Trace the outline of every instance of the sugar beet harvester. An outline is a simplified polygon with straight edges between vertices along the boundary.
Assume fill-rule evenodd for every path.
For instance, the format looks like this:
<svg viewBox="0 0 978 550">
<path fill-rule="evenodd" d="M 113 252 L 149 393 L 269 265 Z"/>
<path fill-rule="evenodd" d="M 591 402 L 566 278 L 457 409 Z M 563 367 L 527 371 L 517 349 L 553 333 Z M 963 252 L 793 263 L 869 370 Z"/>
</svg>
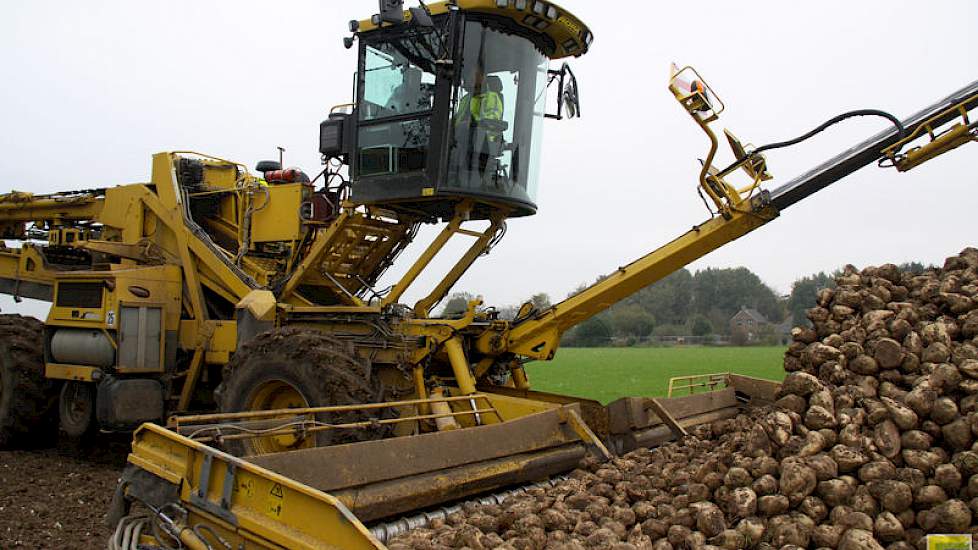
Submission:
<svg viewBox="0 0 978 550">
<path fill-rule="evenodd" d="M 728 133 L 736 162 L 720 171 L 712 165 L 718 141 L 710 125 L 724 108 L 705 82 L 690 68 L 675 71 L 668 87 L 712 142 L 699 182 L 712 217 L 682 236 L 550 309 L 538 310 L 526 303 L 511 321 L 473 301 L 459 318 L 432 318 L 431 311 L 467 269 L 503 236 L 506 218 L 534 214 L 542 120 L 580 113 L 576 80 L 567 65 L 551 71 L 549 62 L 587 53 L 593 35 L 581 21 L 555 4 L 514 0 L 461 0 L 403 12 L 398 2 L 383 2 L 379 16 L 352 25 L 360 53 L 354 103 L 335 109 L 321 126 L 320 147 L 326 168 L 313 182 L 300 171 L 263 161 L 258 179 L 240 164 L 187 151 L 156 154 L 149 183 L 40 196 L 14 192 L 0 196 L 0 231 L 5 239 L 48 241 L 0 251 L 0 291 L 53 302 L 45 325 L 6 315 L 0 321 L 0 444 L 10 446 L 41 435 L 56 423 L 67 436 L 81 438 L 95 430 L 138 430 L 114 514 L 120 518 L 133 500 L 153 511 L 154 522 L 192 548 L 208 548 L 219 539 L 249 548 L 373 547 L 381 544 L 362 524 L 567 471 L 589 450 L 602 456 L 665 440 L 688 425 L 736 413 L 735 391 L 675 400 L 624 399 L 605 408 L 596 402 L 532 391 L 522 364 L 552 358 L 563 332 L 690 262 L 774 219 L 782 209 L 880 158 L 905 170 L 975 138 L 967 113 L 978 105 L 977 82 L 902 122 L 877 111 L 852 112 L 836 118 L 873 113 L 891 118 L 895 126 L 769 193 L 759 185 L 770 177 L 761 153 L 799 140 L 746 150 Z M 411 308 L 398 302 L 451 238 L 472 238 L 469 249 L 435 287 Z M 445 224 L 396 284 L 383 291 L 374 286 L 412 239 L 421 224 Z M 738 377 L 730 381 L 742 397 L 771 397 L 771 386 Z M 742 168 L 750 182 L 738 188 L 728 178 Z M 549 87 L 557 97 L 553 113 L 546 112 Z M 169 418 L 169 429 L 151 424 Z"/>
<path fill-rule="evenodd" d="M 186 151 L 155 154 L 149 183 L 45 195 L 13 192 L 0 196 L 0 237 L 28 241 L 46 238 L 46 246 L 28 242 L 18 249 L 0 249 L 0 292 L 54 302 L 43 328 L 18 319 L 1 325 L 17 338 L 0 338 L 0 345 L 21 351 L 4 354 L 5 387 L 30 386 L 33 390 L 0 402 L 0 444 L 36 436 L 51 412 L 59 413 L 62 432 L 80 438 L 94 429 L 125 430 L 178 413 L 220 410 L 230 412 L 384 401 L 394 398 L 444 396 L 433 409 L 446 410 L 449 396 L 474 394 L 478 385 L 515 379 L 518 387 L 527 388 L 519 357 L 549 358 L 557 345 L 559 331 L 552 321 L 541 334 L 514 334 L 520 322 L 503 321 L 473 304 L 461 319 L 431 319 L 430 312 L 465 271 L 503 236 L 506 218 L 534 214 L 543 120 L 577 110 L 576 83 L 568 67 L 549 71 L 549 61 L 586 53 L 592 34 L 574 15 L 547 3 L 541 9 L 518 9 L 482 0 L 439 5 L 405 14 L 388 6 L 377 20 L 353 24 L 360 47 L 355 102 L 335 109 L 321 126 L 321 149 L 326 169 L 312 183 L 304 173 L 269 162 L 259 163 L 260 179 L 240 164 Z M 471 248 L 427 296 L 412 307 L 399 303 L 406 290 L 452 238 L 472 238 Z M 390 290 L 375 289 L 378 279 L 412 241 L 421 225 L 444 221 L 445 228 Z M 314 446 L 334 438 L 324 429 L 295 437 L 275 436 L 241 442 L 240 450 L 258 453 Z M 400 421 L 363 431 L 408 433 L 416 428 Z M 559 90 L 561 101 L 555 113 L 546 113 L 548 86 Z M 539 313 L 525 308 L 518 320 L 528 322 Z M 350 182 L 339 173 L 349 165 Z"/>
</svg>

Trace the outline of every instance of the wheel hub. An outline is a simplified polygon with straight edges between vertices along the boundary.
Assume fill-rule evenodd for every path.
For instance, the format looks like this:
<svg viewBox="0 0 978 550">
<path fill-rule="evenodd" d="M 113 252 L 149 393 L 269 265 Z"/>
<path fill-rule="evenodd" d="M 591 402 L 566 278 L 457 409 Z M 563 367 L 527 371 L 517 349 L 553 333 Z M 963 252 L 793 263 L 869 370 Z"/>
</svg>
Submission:
<svg viewBox="0 0 978 550">
<path fill-rule="evenodd" d="M 80 437 L 87 433 L 92 426 L 94 407 L 94 398 L 92 385 L 79 382 L 71 381 L 65 383 L 62 389 L 59 402 L 59 410 L 62 430 L 70 436 Z"/>
<path fill-rule="evenodd" d="M 280 380 L 275 380 L 266 383 L 257 388 L 248 401 L 248 410 L 253 411 L 306 408 L 310 405 L 297 388 L 287 382 Z M 302 448 L 315 447 L 315 439 L 296 433 L 297 434 L 279 435 L 253 438 L 249 440 L 256 454 L 265 454 L 282 452 Z"/>
</svg>

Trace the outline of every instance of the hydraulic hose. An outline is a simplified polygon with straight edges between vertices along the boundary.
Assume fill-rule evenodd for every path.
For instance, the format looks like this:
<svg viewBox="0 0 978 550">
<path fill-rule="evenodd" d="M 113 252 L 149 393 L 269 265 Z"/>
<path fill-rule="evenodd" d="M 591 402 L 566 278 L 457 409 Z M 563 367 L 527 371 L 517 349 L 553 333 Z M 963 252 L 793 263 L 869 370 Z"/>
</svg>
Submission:
<svg viewBox="0 0 978 550">
<path fill-rule="evenodd" d="M 884 111 L 873 109 L 860 109 L 843 113 L 830 119 L 809 132 L 798 137 L 790 140 L 772 143 L 761 146 L 752 151 L 751 154 L 758 154 L 768 150 L 778 149 L 795 145 L 811 138 L 832 126 L 847 119 L 862 116 L 875 116 L 885 118 L 891 122 L 898 130 L 898 139 L 902 139 L 906 133 L 905 129 L 901 121 L 893 115 Z"/>
</svg>

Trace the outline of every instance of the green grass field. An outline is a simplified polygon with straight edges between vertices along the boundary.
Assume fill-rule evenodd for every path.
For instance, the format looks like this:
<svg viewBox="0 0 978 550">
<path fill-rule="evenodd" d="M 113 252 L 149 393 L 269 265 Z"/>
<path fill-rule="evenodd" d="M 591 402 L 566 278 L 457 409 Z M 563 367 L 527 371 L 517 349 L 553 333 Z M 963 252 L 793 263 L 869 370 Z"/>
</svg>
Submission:
<svg viewBox="0 0 978 550">
<path fill-rule="evenodd" d="M 669 379 L 675 376 L 729 372 L 780 381 L 783 377 L 782 363 L 785 347 L 686 347 L 634 348 L 561 348 L 553 361 L 527 364 L 527 370 L 533 389 L 594 399 L 607 403 L 623 396 L 665 396 Z"/>
</svg>

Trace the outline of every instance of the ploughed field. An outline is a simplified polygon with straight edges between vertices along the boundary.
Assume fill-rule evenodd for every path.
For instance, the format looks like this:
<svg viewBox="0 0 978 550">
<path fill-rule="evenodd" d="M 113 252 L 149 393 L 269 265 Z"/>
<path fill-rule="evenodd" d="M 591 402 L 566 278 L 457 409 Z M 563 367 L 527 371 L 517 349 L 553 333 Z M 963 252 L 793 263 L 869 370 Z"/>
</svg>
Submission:
<svg viewBox="0 0 978 550">
<path fill-rule="evenodd" d="M 100 436 L 93 446 L 84 450 L 60 448 L 30 450 L 0 451 L 0 549 L 104 549 L 111 531 L 104 521 L 121 470 L 124 465 L 128 446 L 128 438 Z"/>
</svg>

